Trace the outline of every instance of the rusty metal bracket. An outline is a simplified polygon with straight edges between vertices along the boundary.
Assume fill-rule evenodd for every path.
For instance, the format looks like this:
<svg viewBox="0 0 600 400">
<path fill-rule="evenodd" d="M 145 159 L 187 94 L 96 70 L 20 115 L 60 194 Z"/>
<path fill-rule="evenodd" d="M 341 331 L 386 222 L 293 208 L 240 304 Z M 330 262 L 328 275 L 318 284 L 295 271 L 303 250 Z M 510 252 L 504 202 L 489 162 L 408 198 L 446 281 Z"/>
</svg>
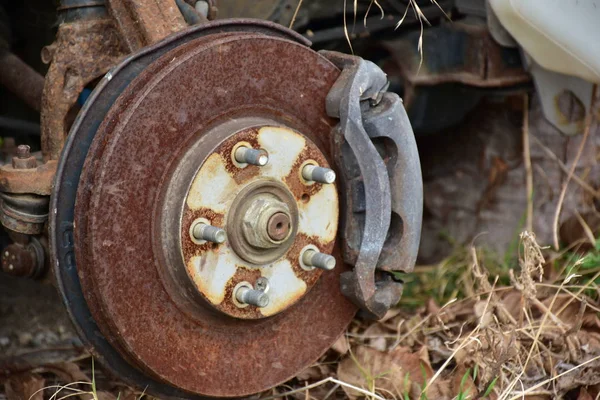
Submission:
<svg viewBox="0 0 600 400">
<path fill-rule="evenodd" d="M 374 64 L 357 57 L 326 51 L 321 53 L 343 71 L 329 93 L 326 104 L 328 115 L 341 119 L 334 136 L 335 162 L 343 177 L 344 204 L 343 227 L 344 262 L 355 266 L 353 271 L 342 274 L 341 291 L 371 317 L 380 318 L 400 300 L 403 285 L 396 273 L 409 272 L 414 268 L 420 237 L 423 199 L 421 169 L 414 135 L 400 98 L 392 93 L 385 93 L 387 82 L 386 74 Z"/>
<path fill-rule="evenodd" d="M 59 27 L 56 40 L 52 45 L 46 47 L 42 53 L 43 60 L 51 63 L 46 78 L 42 101 L 41 123 L 42 127 L 42 135 L 41 142 L 43 155 L 45 160 L 57 160 L 59 156 L 67 136 L 71 121 L 70 113 L 86 85 L 101 77 L 120 60 L 125 56 L 126 52 L 113 21 L 107 15 L 91 19 L 80 19 L 70 22 L 63 23 Z"/>
<path fill-rule="evenodd" d="M 122 38 L 126 43 L 131 52 L 137 51 L 143 47 L 153 44 L 163 39 L 169 35 L 182 30 L 187 27 L 185 20 L 177 5 L 175 0 L 141 0 L 137 1 L 125 0 L 107 0 L 108 9 L 117 26 Z"/>
</svg>

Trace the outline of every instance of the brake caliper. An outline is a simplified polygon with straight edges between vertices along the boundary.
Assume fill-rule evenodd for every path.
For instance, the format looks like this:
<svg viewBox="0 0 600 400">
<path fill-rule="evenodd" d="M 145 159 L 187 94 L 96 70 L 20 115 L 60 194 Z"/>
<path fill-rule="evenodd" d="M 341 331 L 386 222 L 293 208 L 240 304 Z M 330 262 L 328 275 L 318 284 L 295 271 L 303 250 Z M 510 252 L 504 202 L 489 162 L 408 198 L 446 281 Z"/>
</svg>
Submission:
<svg viewBox="0 0 600 400">
<path fill-rule="evenodd" d="M 340 119 L 332 136 L 335 161 L 342 174 L 343 195 L 342 237 L 344 262 L 354 266 L 354 270 L 341 274 L 341 291 L 354 303 L 373 318 L 382 318 L 388 310 L 400 301 L 403 285 L 400 274 L 412 271 L 416 260 L 421 232 L 423 195 L 421 170 L 416 142 L 410 123 L 399 96 L 386 91 L 389 84 L 385 73 L 376 65 L 359 57 L 324 50 L 322 54 L 343 71 L 327 96 L 326 106 L 328 115 Z"/>
</svg>

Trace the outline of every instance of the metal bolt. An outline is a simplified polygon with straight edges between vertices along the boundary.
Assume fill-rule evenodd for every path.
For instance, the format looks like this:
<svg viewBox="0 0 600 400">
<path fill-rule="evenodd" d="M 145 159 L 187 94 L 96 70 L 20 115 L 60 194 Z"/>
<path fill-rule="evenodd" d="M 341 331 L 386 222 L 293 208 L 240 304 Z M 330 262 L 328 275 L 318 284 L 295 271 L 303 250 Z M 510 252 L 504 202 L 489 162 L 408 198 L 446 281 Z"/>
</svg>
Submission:
<svg viewBox="0 0 600 400">
<path fill-rule="evenodd" d="M 291 223 L 292 219 L 287 204 L 277 199 L 267 196 L 260 196 L 251 201 L 242 218 L 242 231 L 244 239 L 252 246 L 261 249 L 271 249 L 279 247 L 284 241 L 288 239 L 292 232 Z"/>
<path fill-rule="evenodd" d="M 240 163 L 245 164 L 249 164 L 259 166 L 265 166 L 269 162 L 269 158 L 268 154 L 265 150 L 261 149 L 254 149 L 242 146 L 235 150 L 235 160 Z"/>
<path fill-rule="evenodd" d="M 220 228 L 200 222 L 193 227 L 192 232 L 193 235 L 196 240 L 203 240 L 219 244 L 225 242 L 226 238 L 226 234 L 224 230 Z"/>
<path fill-rule="evenodd" d="M 12 165 L 14 169 L 29 169 L 37 167 L 37 162 L 35 158 L 31 155 L 30 146 L 26 145 L 19 145 L 16 152 L 16 156 L 12 158 Z"/>
<path fill-rule="evenodd" d="M 335 172 L 331 169 L 317 166 L 309 164 L 305 166 L 302 170 L 302 176 L 305 180 L 309 181 L 313 181 L 325 184 L 331 184 L 335 182 L 336 176 Z"/>
<path fill-rule="evenodd" d="M 30 151 L 30 146 L 26 145 L 19 145 L 17 148 L 17 157 L 20 159 L 26 159 L 30 157 L 31 156 Z"/>
<path fill-rule="evenodd" d="M 305 265 L 310 266 L 329 271 L 334 269 L 336 265 L 336 261 L 335 257 L 327 254 L 321 253 L 312 249 L 306 249 L 302 255 L 302 260 Z"/>
<path fill-rule="evenodd" d="M 237 289 L 235 294 L 237 301 L 243 304 L 247 304 L 255 306 L 261 308 L 266 307 L 269 303 L 269 297 L 264 291 L 252 289 L 246 286 L 242 286 Z"/>
</svg>

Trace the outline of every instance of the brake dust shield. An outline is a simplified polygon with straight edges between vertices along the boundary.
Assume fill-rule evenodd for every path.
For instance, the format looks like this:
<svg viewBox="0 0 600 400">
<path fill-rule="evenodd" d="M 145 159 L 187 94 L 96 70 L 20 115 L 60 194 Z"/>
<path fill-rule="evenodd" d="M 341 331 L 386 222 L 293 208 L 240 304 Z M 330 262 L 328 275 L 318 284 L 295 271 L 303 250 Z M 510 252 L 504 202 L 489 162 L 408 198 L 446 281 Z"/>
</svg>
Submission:
<svg viewBox="0 0 600 400">
<path fill-rule="evenodd" d="M 339 274 L 349 269 L 342 261 L 337 236 L 339 213 L 337 185 L 305 181 L 301 171 L 308 163 L 328 168 L 332 163 L 331 132 L 337 121 L 326 116 L 325 98 L 341 72 L 330 62 L 307 47 L 297 35 L 268 23 L 239 21 L 216 23 L 174 36 L 128 59 L 102 80 L 74 125 L 61 160 L 52 206 L 51 228 L 58 283 L 74 323 L 95 357 L 121 378 L 164 398 L 211 396 L 236 397 L 263 391 L 287 380 L 318 359 L 343 332 L 357 310 L 340 292 Z M 241 285 L 255 286 L 263 278 L 268 280 L 270 302 L 264 307 L 239 303 L 234 291 Z M 335 256 L 338 265 L 331 271 L 305 267 L 300 253 L 308 247 Z M 233 154 L 240 145 L 267 151 L 270 161 L 264 166 L 239 163 Z M 223 229 L 228 237 L 222 244 L 197 239 L 191 232 L 198 221 Z M 261 237 L 251 235 L 270 231 L 271 239 Z M 263 212 L 273 212 L 278 218 L 264 218 Z"/>
</svg>

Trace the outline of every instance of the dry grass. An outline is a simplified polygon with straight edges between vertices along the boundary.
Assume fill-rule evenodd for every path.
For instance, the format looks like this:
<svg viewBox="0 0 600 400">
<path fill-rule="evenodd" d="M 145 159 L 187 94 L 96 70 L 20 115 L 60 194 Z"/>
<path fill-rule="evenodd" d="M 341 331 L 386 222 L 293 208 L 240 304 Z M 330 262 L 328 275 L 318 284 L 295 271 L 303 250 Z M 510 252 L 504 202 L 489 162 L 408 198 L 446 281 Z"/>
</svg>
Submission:
<svg viewBox="0 0 600 400">
<path fill-rule="evenodd" d="M 537 400 L 569 397 L 581 400 L 600 398 L 600 322 L 598 318 L 600 290 L 596 282 L 600 277 L 600 240 L 596 244 L 596 248 L 586 255 L 568 252 L 558 254 L 547 248 L 540 247 L 532 233 L 522 232 L 515 268 L 500 268 L 497 261 L 488 252 L 472 247 L 459 251 L 438 265 L 417 269 L 418 282 L 440 281 L 455 265 L 459 267 L 453 285 L 441 292 L 434 286 L 420 286 L 423 303 L 413 303 L 409 297 L 379 322 L 355 320 L 346 333 L 321 360 L 298 375 L 293 381 L 255 397 L 262 399 L 397 399 L 404 400 L 451 399 L 464 400 L 477 398 L 511 400 L 522 399 Z M 100 375 L 102 389 L 96 388 L 98 371 L 86 370 L 90 363 L 89 358 L 62 366 L 67 373 L 51 376 L 52 369 L 38 369 L 20 377 L 24 394 L 10 399 L 61 400 L 71 398 L 90 400 L 139 400 L 144 394 L 129 391 Z M 490 270 L 504 275 L 491 274 Z"/>
<path fill-rule="evenodd" d="M 482 257 L 485 253 L 472 248 L 465 252 L 471 259 L 457 295 L 441 307 L 433 299 L 439 294 L 430 292 L 430 302 L 416 309 L 403 307 L 393 310 L 381 322 L 356 321 L 336 346 L 316 365 L 310 368 L 288 385 L 295 388 L 277 388 L 268 398 L 321 399 L 325 398 L 448 399 L 552 399 L 565 397 L 587 399 L 584 395 L 600 398 L 600 321 L 597 313 L 600 309 L 593 294 L 599 292 L 596 282 L 599 271 L 589 280 L 589 271 L 579 270 L 586 262 L 586 256 L 562 256 L 558 274 L 553 273 L 544 255 L 551 250 L 539 247 L 533 233 L 521 233 L 517 268 L 508 270 L 508 277 L 490 276 Z M 448 267 L 445 261 L 438 266 L 445 271 Z M 498 285 L 508 278 L 510 285 Z M 600 260 L 599 252 L 593 255 Z"/>
</svg>

